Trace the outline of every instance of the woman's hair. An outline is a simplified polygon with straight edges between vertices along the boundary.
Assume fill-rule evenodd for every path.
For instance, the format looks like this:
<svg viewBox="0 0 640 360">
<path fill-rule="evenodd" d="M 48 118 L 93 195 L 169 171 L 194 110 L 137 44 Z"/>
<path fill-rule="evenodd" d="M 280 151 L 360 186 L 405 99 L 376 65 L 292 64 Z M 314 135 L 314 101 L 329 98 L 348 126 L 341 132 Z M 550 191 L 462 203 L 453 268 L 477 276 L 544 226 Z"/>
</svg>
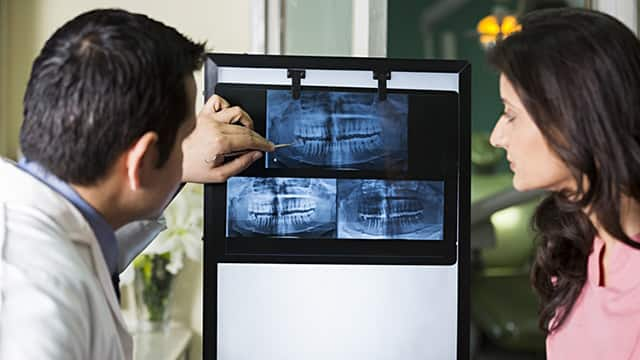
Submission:
<svg viewBox="0 0 640 360">
<path fill-rule="evenodd" d="M 636 200 L 640 199 L 640 41 L 627 27 L 612 17 L 602 13 L 580 9 L 563 8 L 537 11 L 527 14 L 520 19 L 522 30 L 500 41 L 488 53 L 488 61 L 510 81 L 548 144 L 569 169 L 577 185 L 576 191 L 563 190 L 553 193 L 541 202 L 534 215 L 533 222 L 539 244 L 531 273 L 532 283 L 541 300 L 539 325 L 545 332 L 552 332 L 563 324 L 581 291 L 587 276 L 587 261 L 597 231 L 588 217 L 593 214 L 605 231 L 621 241 L 635 248 L 640 248 L 640 244 L 629 238 L 624 232 L 620 222 L 621 198 L 625 196 Z"/>
</svg>

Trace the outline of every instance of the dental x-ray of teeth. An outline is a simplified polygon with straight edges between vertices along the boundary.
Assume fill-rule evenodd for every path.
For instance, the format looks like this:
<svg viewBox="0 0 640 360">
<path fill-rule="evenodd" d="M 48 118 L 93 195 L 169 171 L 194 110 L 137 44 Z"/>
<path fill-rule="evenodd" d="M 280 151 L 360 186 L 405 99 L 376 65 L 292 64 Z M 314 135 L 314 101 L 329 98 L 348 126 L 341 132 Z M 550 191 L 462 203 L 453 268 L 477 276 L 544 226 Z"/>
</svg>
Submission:
<svg viewBox="0 0 640 360">
<path fill-rule="evenodd" d="M 231 177 L 227 183 L 227 237 L 273 236 L 309 238 L 336 238 L 336 179 L 330 179 Z"/>
<path fill-rule="evenodd" d="M 396 239 L 419 240 L 443 240 L 444 187 L 442 182 L 422 181 L 363 180 L 345 179 L 339 179 L 338 184 L 338 238 L 345 239 Z"/>
<path fill-rule="evenodd" d="M 266 168 L 289 168 L 324 167 L 339 169 L 370 170 L 407 170 L 408 160 L 407 133 L 408 95 L 400 94 L 389 94 L 384 102 L 379 100 L 377 93 L 312 91 L 302 91 L 299 99 L 293 99 L 290 90 L 267 90 L 267 137 L 274 143 L 294 144 L 267 154 L 266 161 Z"/>
</svg>

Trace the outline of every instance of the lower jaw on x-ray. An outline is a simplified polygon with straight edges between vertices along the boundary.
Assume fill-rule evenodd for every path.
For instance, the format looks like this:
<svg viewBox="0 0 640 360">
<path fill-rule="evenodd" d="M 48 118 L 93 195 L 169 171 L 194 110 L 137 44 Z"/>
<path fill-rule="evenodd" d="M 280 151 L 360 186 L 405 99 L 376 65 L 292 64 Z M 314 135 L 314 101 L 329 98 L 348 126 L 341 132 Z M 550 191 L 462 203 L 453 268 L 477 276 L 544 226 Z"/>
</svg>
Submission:
<svg viewBox="0 0 640 360">
<path fill-rule="evenodd" d="M 274 143 L 292 144 L 291 146 L 279 149 L 272 154 L 267 154 L 267 168 L 300 168 L 317 166 L 340 169 L 377 170 L 407 170 L 407 135 L 408 95 L 396 94 L 389 94 L 386 100 L 380 101 L 376 93 L 338 92 L 318 91 L 302 91 L 300 99 L 293 99 L 289 90 L 267 90 L 267 136 Z"/>
<path fill-rule="evenodd" d="M 228 204 L 227 223 L 227 236 L 236 237 L 267 236 L 313 238 L 336 238 L 336 179 L 269 178 L 233 177 L 229 179 L 227 185 L 227 200 Z"/>
<path fill-rule="evenodd" d="M 443 240 L 443 215 L 444 197 L 443 186 L 442 182 L 416 181 L 362 180 L 340 179 L 338 183 L 338 197 L 339 201 L 338 220 L 338 237 L 344 239 L 396 239 L 419 240 Z"/>
</svg>

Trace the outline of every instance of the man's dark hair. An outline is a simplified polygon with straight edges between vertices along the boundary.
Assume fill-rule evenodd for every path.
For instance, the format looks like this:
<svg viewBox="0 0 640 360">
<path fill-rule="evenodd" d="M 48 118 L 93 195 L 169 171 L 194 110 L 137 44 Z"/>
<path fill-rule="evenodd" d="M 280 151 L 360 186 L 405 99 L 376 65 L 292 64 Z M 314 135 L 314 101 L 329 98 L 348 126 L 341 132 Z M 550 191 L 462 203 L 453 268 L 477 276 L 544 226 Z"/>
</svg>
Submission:
<svg viewBox="0 0 640 360">
<path fill-rule="evenodd" d="M 175 142 L 177 132 L 193 104 L 188 103 L 185 78 L 203 65 L 204 44 L 192 42 L 174 29 L 141 14 L 133 14 L 122 10 L 104 9 L 86 12 L 71 20 L 58 29 L 46 43 L 34 62 L 24 99 L 24 119 L 20 135 L 21 149 L 27 159 L 37 162 L 62 180 L 79 185 L 91 185 L 104 176 L 116 158 L 146 132 L 153 131 L 158 134 L 159 168 L 165 163 Z"/>
</svg>

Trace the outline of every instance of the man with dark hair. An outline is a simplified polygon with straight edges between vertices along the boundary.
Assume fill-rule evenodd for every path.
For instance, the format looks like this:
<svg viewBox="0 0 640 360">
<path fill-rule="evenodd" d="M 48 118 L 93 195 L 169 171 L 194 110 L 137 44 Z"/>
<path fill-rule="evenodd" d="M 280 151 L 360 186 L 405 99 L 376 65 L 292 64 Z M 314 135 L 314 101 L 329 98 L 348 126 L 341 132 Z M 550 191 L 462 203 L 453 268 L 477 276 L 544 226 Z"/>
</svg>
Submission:
<svg viewBox="0 0 640 360">
<path fill-rule="evenodd" d="M 46 43 L 34 63 L 24 99 L 24 118 L 20 138 L 24 158 L 18 165 L 0 158 L 0 339 L 0 359 L 131 359 L 133 344 L 122 318 L 117 297 L 117 276 L 131 260 L 163 227 L 160 215 L 182 182 L 220 182 L 241 171 L 261 156 L 261 151 L 273 151 L 273 145 L 253 131 L 251 118 L 239 108 L 231 106 L 223 99 L 213 95 L 197 117 L 194 113 L 196 90 L 193 72 L 201 67 L 205 45 L 192 42 L 172 28 L 142 15 L 119 10 L 96 10 L 79 15 L 58 29 Z M 257 149 L 226 164 L 210 167 L 206 161 L 219 154 L 243 149 Z"/>
</svg>

